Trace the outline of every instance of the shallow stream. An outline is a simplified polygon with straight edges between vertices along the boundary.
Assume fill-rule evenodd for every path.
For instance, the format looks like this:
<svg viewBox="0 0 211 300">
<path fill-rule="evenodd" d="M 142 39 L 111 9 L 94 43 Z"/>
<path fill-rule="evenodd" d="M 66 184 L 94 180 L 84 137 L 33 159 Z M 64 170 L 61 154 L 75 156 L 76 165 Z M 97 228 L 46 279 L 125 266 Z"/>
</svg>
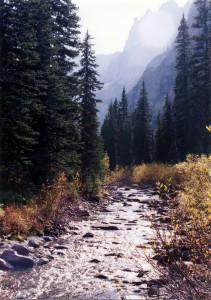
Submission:
<svg viewBox="0 0 211 300">
<path fill-rule="evenodd" d="M 98 213 L 94 214 L 86 220 L 80 221 L 72 221 L 66 234 L 61 237 L 63 244 L 68 248 L 63 250 L 57 250 L 50 247 L 45 249 L 54 258 L 48 264 L 25 271 L 7 272 L 0 271 L 0 287 L 1 291 L 0 298 L 19 299 L 36 299 L 40 298 L 49 299 L 57 298 L 80 299 L 153 299 L 164 299 L 156 295 L 156 289 L 150 293 L 150 288 L 147 282 L 156 276 L 153 269 L 152 265 L 147 262 L 146 256 L 152 256 L 152 251 L 151 246 L 154 234 L 151 225 L 150 218 L 157 213 L 147 205 L 154 199 L 158 199 L 153 190 L 154 189 L 142 190 L 137 187 L 129 188 L 125 187 L 119 188 L 117 187 L 113 195 L 114 200 L 111 204 L 102 208 Z"/>
</svg>

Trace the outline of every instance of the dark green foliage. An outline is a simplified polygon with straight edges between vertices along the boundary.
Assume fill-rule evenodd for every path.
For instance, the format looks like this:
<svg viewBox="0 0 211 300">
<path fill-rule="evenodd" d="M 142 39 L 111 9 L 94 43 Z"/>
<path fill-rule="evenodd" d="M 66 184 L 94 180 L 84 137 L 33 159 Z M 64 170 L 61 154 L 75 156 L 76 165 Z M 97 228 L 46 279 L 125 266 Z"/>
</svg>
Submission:
<svg viewBox="0 0 211 300">
<path fill-rule="evenodd" d="M 147 92 L 144 81 L 143 83 L 140 92 L 140 96 L 138 100 L 136 108 L 134 112 L 133 121 L 133 133 L 132 148 L 133 162 L 136 164 L 140 164 L 144 162 L 150 162 L 152 158 L 152 136 L 151 121 L 151 117 L 148 99 Z"/>
<path fill-rule="evenodd" d="M 110 169 L 114 171 L 119 161 L 118 156 L 118 152 L 117 152 L 119 141 L 118 112 L 118 103 L 117 98 L 114 102 L 109 105 L 108 112 L 103 123 L 101 130 L 101 135 L 103 139 L 104 143 L 104 149 L 107 154 L 108 154 L 109 158 Z"/>
<path fill-rule="evenodd" d="M 189 31 L 187 23 L 183 14 L 178 31 L 176 42 L 177 57 L 176 58 L 176 72 L 175 93 L 174 104 L 173 108 L 174 112 L 175 130 L 175 141 L 177 157 L 177 160 L 184 160 L 186 156 L 187 152 L 187 139 L 189 123 L 188 118 L 190 107 L 188 99 L 189 87 L 189 79 L 190 71 L 189 73 L 190 53 L 190 42 Z"/>
<path fill-rule="evenodd" d="M 95 96 L 95 92 L 100 89 L 101 89 L 102 85 L 98 79 L 98 74 L 96 70 L 97 66 L 95 60 L 94 51 L 92 50 L 91 37 L 88 32 L 87 33 L 82 44 L 82 49 L 81 68 L 77 74 L 80 79 L 80 97 L 82 110 L 81 119 L 81 128 L 82 152 L 81 157 L 82 165 L 81 163 L 82 180 L 85 186 L 86 192 L 89 192 L 91 197 L 95 191 L 95 185 L 99 178 L 100 173 L 101 169 L 101 161 L 102 155 L 100 147 L 100 139 L 99 135 L 98 130 L 99 125 L 97 117 L 97 103 L 98 101 Z"/>
<path fill-rule="evenodd" d="M 37 142 L 38 133 L 34 128 L 34 120 L 35 114 L 39 114 L 41 109 L 41 103 L 37 96 L 37 91 L 40 83 L 36 71 L 39 60 L 39 56 L 36 50 L 37 43 L 36 40 L 36 33 L 34 29 L 34 21 L 32 17 L 33 9 L 28 1 L 15 0 L 4 3 L 3 9 L 4 13 L 3 23 L 2 48 L 2 61 L 4 62 L 2 66 L 2 83 L 1 96 L 2 126 L 2 167 L 4 184 L 5 186 L 13 184 L 17 187 L 23 184 L 23 182 L 28 180 L 32 171 L 32 153 Z"/>
<path fill-rule="evenodd" d="M 39 143 L 35 152 L 36 168 L 35 177 L 40 179 L 41 183 L 47 176 L 52 177 L 59 171 L 65 171 L 68 176 L 73 176 L 79 165 L 79 147 L 80 149 L 78 124 L 79 114 L 79 106 L 75 99 L 76 93 L 76 79 L 73 72 L 75 66 L 74 59 L 78 55 L 79 45 L 78 35 L 79 33 L 79 19 L 76 13 L 77 9 L 75 5 L 70 1 L 66 1 L 56 0 L 52 1 L 48 0 L 41 0 L 39 6 L 37 13 L 37 24 L 38 48 L 40 59 L 39 71 L 43 80 L 43 86 L 41 98 L 44 106 L 43 112 L 37 123 L 37 128 L 40 133 L 39 138 Z"/>
<path fill-rule="evenodd" d="M 107 153 L 109 157 L 110 163 L 110 169 L 114 171 L 117 166 L 129 166 L 131 162 L 131 118 L 128 112 L 128 105 L 126 93 L 125 88 L 123 89 L 120 101 L 116 100 L 110 104 L 106 117 L 102 126 L 101 132 L 104 142 L 104 149 Z"/>
<path fill-rule="evenodd" d="M 155 155 L 156 161 L 163 162 L 171 162 L 173 159 L 173 136 L 174 138 L 173 129 L 172 113 L 171 104 L 168 96 L 167 94 L 164 104 L 163 109 L 162 118 L 158 117 L 158 121 L 157 126 L 155 137 L 155 148 L 156 150 Z"/>
<path fill-rule="evenodd" d="M 1 70 L 0 77 L 0 111 L 1 165 L 3 185 L 6 190 L 14 190 L 18 193 L 27 193 L 26 188 L 38 186 L 46 180 L 51 179 L 60 171 L 64 171 L 70 177 L 75 173 L 79 166 L 80 132 L 79 123 L 79 105 L 75 100 L 77 92 L 77 82 L 73 73 L 75 65 L 74 60 L 79 52 L 79 42 L 78 38 L 79 30 L 79 20 L 76 7 L 70 0 L 33 0 L 29 1 L 21 0 L 0 1 L 0 20 L 1 24 L 0 39 Z"/>
<path fill-rule="evenodd" d="M 131 126 L 130 117 L 128 111 L 128 103 L 125 89 L 124 87 L 122 93 L 121 97 L 121 101 L 119 102 L 118 117 L 118 165 L 120 165 L 124 167 L 130 165 L 130 160 L 131 140 Z"/>
<path fill-rule="evenodd" d="M 190 67 L 190 82 L 189 105 L 190 109 L 188 121 L 190 125 L 188 133 L 188 152 L 195 153 L 209 153 L 208 147 L 209 148 L 210 139 L 208 131 L 206 130 L 206 126 L 210 121 L 210 102 L 209 79 L 209 66 L 210 62 L 209 57 L 209 14 L 208 5 L 209 1 L 205 0 L 196 0 L 195 3 L 198 13 L 196 17 L 193 26 L 195 28 L 196 32 L 192 39 L 192 46 L 193 50 L 191 58 Z"/>
<path fill-rule="evenodd" d="M 2 86 L 3 76 L 2 61 L 3 53 L 2 49 L 3 35 L 3 14 L 4 4 L 4 0 L 0 0 L 0 192 L 2 189 L 2 134 L 3 130 L 2 113 Z"/>
</svg>

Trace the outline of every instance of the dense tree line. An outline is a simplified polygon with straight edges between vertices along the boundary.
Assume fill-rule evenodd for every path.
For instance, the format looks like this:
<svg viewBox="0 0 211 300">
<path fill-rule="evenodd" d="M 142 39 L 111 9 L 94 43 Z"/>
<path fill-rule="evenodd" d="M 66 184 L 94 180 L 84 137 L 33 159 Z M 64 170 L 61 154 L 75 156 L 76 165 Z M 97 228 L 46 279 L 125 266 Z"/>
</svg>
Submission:
<svg viewBox="0 0 211 300">
<path fill-rule="evenodd" d="M 185 159 L 187 153 L 202 154 L 211 154 L 211 138 L 209 133 L 206 129 L 207 125 L 211 124 L 211 2 L 207 0 L 196 0 L 195 5 L 197 9 L 197 14 L 192 25 L 194 34 L 190 36 L 188 25 L 184 15 L 181 20 L 175 44 L 177 53 L 176 62 L 176 69 L 175 94 L 174 99 L 169 99 L 168 94 L 164 100 L 162 111 L 158 115 L 157 125 L 152 135 L 153 130 L 151 126 L 150 109 L 149 104 L 150 100 L 147 95 L 147 88 L 143 82 L 140 92 L 135 111 L 129 115 L 130 133 L 130 137 L 127 137 L 127 141 L 122 139 L 119 132 L 121 124 L 121 119 L 118 112 L 119 104 L 117 100 L 109 106 L 109 111 L 102 127 L 102 133 L 105 143 L 105 148 L 110 158 L 112 170 L 118 165 L 124 165 L 120 159 L 120 154 L 118 150 L 121 146 L 125 144 L 130 147 L 127 164 L 139 164 L 143 162 L 149 162 L 152 160 L 162 162 L 177 162 Z"/>
<path fill-rule="evenodd" d="M 45 180 L 52 180 L 58 172 L 64 171 L 70 180 L 79 171 L 83 182 L 89 172 L 93 174 L 91 181 L 98 176 L 100 152 L 95 91 L 101 87 L 97 77 L 95 58 L 89 34 L 86 35 L 85 40 L 81 43 L 79 37 L 80 31 L 79 18 L 77 14 L 77 7 L 69 0 L 0 0 L 0 175 L 1 191 L 22 193 L 37 190 Z M 81 53 L 81 65 L 78 70 L 75 61 Z"/>
</svg>

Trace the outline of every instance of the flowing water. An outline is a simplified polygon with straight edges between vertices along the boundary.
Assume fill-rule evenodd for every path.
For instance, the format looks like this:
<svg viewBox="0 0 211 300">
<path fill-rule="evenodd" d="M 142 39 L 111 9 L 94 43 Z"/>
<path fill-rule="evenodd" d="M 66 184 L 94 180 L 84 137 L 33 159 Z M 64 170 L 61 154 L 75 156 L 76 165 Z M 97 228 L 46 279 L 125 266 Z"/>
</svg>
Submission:
<svg viewBox="0 0 211 300">
<path fill-rule="evenodd" d="M 0 271 L 0 285 L 1 291 L 0 298 L 18 299 L 22 298 L 27 299 L 36 299 L 40 298 L 49 299 L 57 298 L 78 299 L 149 299 L 150 293 L 147 281 L 155 277 L 154 271 L 152 265 L 147 262 L 146 255 L 150 257 L 153 253 L 151 247 L 154 235 L 151 225 L 150 218 L 156 213 L 146 204 L 158 197 L 154 195 L 153 190 L 142 190 L 137 187 L 133 188 L 116 188 L 113 202 L 99 212 L 93 215 L 86 220 L 70 222 L 69 229 L 66 234 L 61 237 L 64 245 L 68 248 L 64 250 L 59 250 L 49 247 L 44 250 L 54 257 L 48 264 L 25 271 L 7 272 Z M 155 290 L 154 299 L 164 299 L 157 296 Z"/>
</svg>

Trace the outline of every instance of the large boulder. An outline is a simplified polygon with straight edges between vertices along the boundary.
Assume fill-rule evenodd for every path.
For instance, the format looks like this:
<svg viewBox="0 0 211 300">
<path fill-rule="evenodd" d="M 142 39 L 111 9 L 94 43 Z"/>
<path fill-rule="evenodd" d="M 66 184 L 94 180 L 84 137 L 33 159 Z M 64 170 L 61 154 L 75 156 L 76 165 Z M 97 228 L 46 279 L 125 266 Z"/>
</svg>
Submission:
<svg viewBox="0 0 211 300">
<path fill-rule="evenodd" d="M 12 250 L 5 250 L 0 256 L 0 258 L 4 260 L 15 268 L 21 268 L 23 269 L 32 268 L 35 264 L 34 260 L 32 258 L 21 255 L 20 255 L 15 251 L 11 249 Z"/>
</svg>

